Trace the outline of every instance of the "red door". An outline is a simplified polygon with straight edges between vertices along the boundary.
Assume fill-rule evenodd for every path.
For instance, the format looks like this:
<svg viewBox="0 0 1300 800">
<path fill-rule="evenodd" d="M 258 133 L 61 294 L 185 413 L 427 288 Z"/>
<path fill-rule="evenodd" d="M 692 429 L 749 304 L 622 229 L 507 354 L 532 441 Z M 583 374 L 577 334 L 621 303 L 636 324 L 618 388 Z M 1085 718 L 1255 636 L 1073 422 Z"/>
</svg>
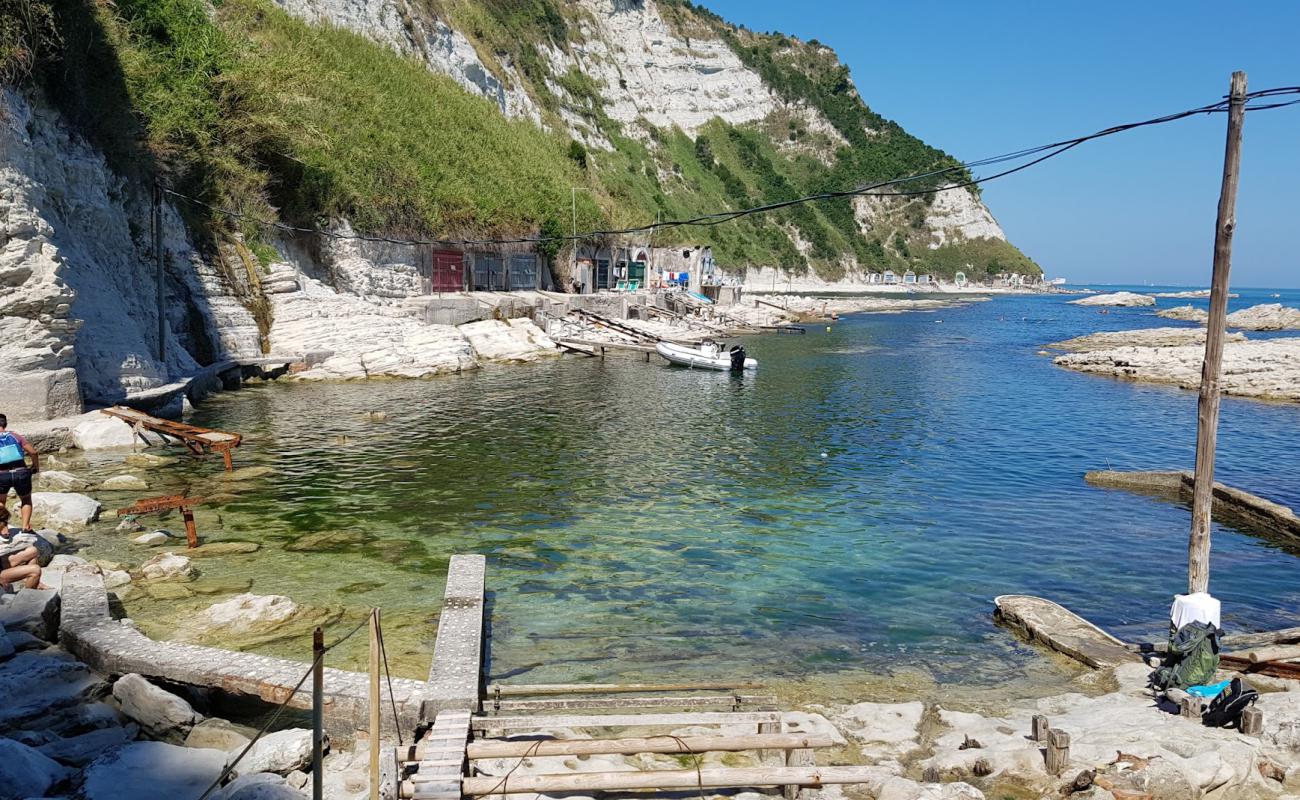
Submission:
<svg viewBox="0 0 1300 800">
<path fill-rule="evenodd" d="M 434 250 L 431 255 L 430 292 L 458 292 L 462 290 L 464 285 L 464 258 L 461 252 L 449 250 Z"/>
</svg>

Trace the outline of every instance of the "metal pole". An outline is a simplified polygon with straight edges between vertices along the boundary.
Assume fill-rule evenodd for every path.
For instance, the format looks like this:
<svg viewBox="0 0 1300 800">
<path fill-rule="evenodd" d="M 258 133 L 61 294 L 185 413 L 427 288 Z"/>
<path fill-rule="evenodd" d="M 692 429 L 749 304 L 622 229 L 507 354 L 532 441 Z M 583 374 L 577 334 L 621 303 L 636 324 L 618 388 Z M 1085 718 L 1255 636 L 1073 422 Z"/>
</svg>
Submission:
<svg viewBox="0 0 1300 800">
<path fill-rule="evenodd" d="M 1232 75 L 1222 184 L 1217 216 L 1211 292 L 1204 361 L 1199 393 L 1197 441 L 1191 533 L 1189 541 L 1188 589 L 1191 593 L 1208 592 L 1211 512 L 1217 432 L 1220 402 L 1220 382 L 1231 257 L 1232 238 L 1235 230 L 1235 203 L 1238 186 L 1242 132 L 1245 114 L 1246 74 L 1238 70 Z"/>
<path fill-rule="evenodd" d="M 313 727 L 312 744 L 313 800 L 323 800 L 323 681 L 324 641 L 322 628 L 316 627 L 313 634 L 313 666 L 312 715 Z"/>
<path fill-rule="evenodd" d="M 155 178 L 153 190 L 152 216 L 153 238 L 153 246 L 155 258 L 156 280 L 156 309 L 158 322 L 157 337 L 157 358 L 165 373 L 166 343 L 166 322 L 164 308 L 164 260 L 162 242 L 162 186 L 160 180 Z"/>
<path fill-rule="evenodd" d="M 378 634 L 380 610 L 372 609 L 369 628 L 370 638 L 369 688 L 370 762 L 370 800 L 380 800 L 380 711 L 381 707 L 380 686 L 380 655 Z"/>
</svg>

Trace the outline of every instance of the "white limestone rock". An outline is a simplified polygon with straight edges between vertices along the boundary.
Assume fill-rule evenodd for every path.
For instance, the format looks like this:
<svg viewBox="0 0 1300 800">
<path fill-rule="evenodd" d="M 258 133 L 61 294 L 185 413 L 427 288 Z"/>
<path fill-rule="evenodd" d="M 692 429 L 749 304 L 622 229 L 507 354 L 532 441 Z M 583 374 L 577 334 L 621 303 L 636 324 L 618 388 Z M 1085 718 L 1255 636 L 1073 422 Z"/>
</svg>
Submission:
<svg viewBox="0 0 1300 800">
<path fill-rule="evenodd" d="M 1228 314 L 1226 319 L 1227 327 L 1257 331 L 1300 330 L 1300 309 L 1285 307 L 1278 303 L 1257 305 Z"/>
<path fill-rule="evenodd" d="M 214 604 L 195 616 L 193 623 L 194 627 L 209 634 L 218 633 L 231 636 L 247 635 L 266 628 L 285 624 L 296 618 L 301 612 L 301 607 L 288 597 L 279 595 L 260 595 L 244 593 L 222 602 Z"/>
<path fill-rule="evenodd" d="M 61 763 L 74 767 L 83 767 L 108 749 L 134 740 L 140 728 L 132 723 L 125 726 L 113 726 L 95 729 L 72 737 L 57 739 L 40 746 L 39 750 L 45 755 Z"/>
<path fill-rule="evenodd" d="M 1154 306 L 1156 301 L 1153 296 L 1124 291 L 1114 293 L 1090 295 L 1068 302 L 1075 305 L 1092 306 L 1136 307 Z"/>
<path fill-rule="evenodd" d="M 267 734 L 257 741 L 249 752 L 240 762 L 237 768 L 239 775 L 249 775 L 254 773 L 267 772 L 277 773 L 283 775 L 291 771 L 303 768 L 311 762 L 312 750 L 312 731 L 305 729 L 287 729 Z"/>
<path fill-rule="evenodd" d="M 302 800 L 308 796 L 303 791 L 290 785 L 285 778 L 278 775 L 266 773 L 245 774 L 230 782 L 211 796 L 212 800 Z"/>
<path fill-rule="evenodd" d="M 302 380 L 338 380 L 386 377 L 420 378 L 473 368 L 476 364 L 470 344 L 453 326 L 427 325 L 395 307 L 385 305 L 382 299 L 367 298 L 339 291 L 304 275 L 302 291 L 272 296 L 276 322 L 270 335 L 273 351 L 299 354 L 316 351 L 329 351 L 332 355 L 293 377 Z M 382 272 L 370 264 L 369 272 Z"/>
<path fill-rule="evenodd" d="M 50 642 L 57 637 L 59 617 L 60 600 L 56 588 L 38 589 L 21 588 L 14 594 L 0 594 L 0 622 L 9 631 L 23 631 Z"/>
<path fill-rule="evenodd" d="M 140 675 L 132 673 L 125 675 L 114 683 L 112 691 L 124 714 L 136 722 L 153 736 L 170 740 L 181 741 L 201 719 L 187 701 L 151 683 Z"/>
<path fill-rule="evenodd" d="M 787 733 L 811 734 L 829 736 L 836 746 L 847 744 L 847 740 L 834 725 L 822 714 L 792 711 L 783 713 L 782 718 Z"/>
<path fill-rule="evenodd" d="M 0 665 L 0 682 L 4 686 L 5 702 L 0 704 L 0 728 L 18 729 L 33 721 L 46 720 L 63 709 L 80 706 L 89 698 L 103 691 L 104 683 L 84 665 L 56 648 L 45 650 L 32 650 L 18 653 Z"/>
<path fill-rule="evenodd" d="M 127 585 L 131 583 L 132 579 L 128 571 L 117 569 L 115 570 L 105 570 L 103 576 L 103 582 L 104 588 L 111 591 Z"/>
<path fill-rule="evenodd" d="M 834 724 L 851 740 L 861 745 L 862 753 L 869 758 L 880 759 L 897 758 L 920 746 L 920 725 L 925 712 L 924 703 L 916 702 L 892 704 L 866 702 L 853 705 L 834 717 Z"/>
<path fill-rule="evenodd" d="M 170 543 L 174 537 L 168 532 L 164 530 L 153 530 L 132 538 L 131 542 L 149 547 L 164 545 Z"/>
<path fill-rule="evenodd" d="M 1221 384 L 1224 394 L 1300 402 L 1300 338 L 1281 338 L 1277 339 L 1227 342 L 1224 347 Z M 1063 355 L 1054 359 L 1054 364 L 1079 371 L 1146 382 L 1174 384 L 1186 389 L 1199 388 L 1204 352 L 1204 347 L 1192 345 L 1173 347 L 1124 347 Z"/>
<path fill-rule="evenodd" d="M 0 796 L 8 798 L 45 797 L 50 789 L 71 777 L 72 772 L 38 750 L 12 739 L 0 738 Z"/>
<path fill-rule="evenodd" d="M 1167 327 L 1101 332 L 1074 338 L 1049 345 L 1051 348 L 1076 352 L 1087 352 L 1132 346 L 1153 347 L 1169 347 L 1189 345 L 1199 345 L 1203 347 L 1207 332 L 1202 328 Z M 1230 333 L 1225 336 L 1225 341 L 1232 342 L 1246 341 L 1245 334 Z"/>
<path fill-rule="evenodd" d="M 1161 309 L 1156 312 L 1157 316 L 1162 318 L 1195 322 L 1205 324 L 1208 319 L 1208 311 L 1189 305 L 1165 309 Z"/>
<path fill-rule="evenodd" d="M 485 361 L 506 361 L 519 362 L 532 361 L 548 357 L 557 357 L 562 353 L 554 341 L 532 322 L 526 319 L 511 319 L 506 321 L 496 320 L 486 320 L 462 325 L 457 328 L 466 338 L 478 359 Z"/>
<path fill-rule="evenodd" d="M 141 572 L 144 578 L 151 580 L 189 580 L 195 577 L 196 573 L 188 557 L 173 553 L 161 553 L 145 562 L 141 567 Z"/>
<path fill-rule="evenodd" d="M 111 477 L 105 480 L 100 484 L 99 489 L 105 491 L 143 491 L 149 489 L 149 484 L 143 479 L 133 475 L 125 474 Z"/>
<path fill-rule="evenodd" d="M 55 470 L 43 470 L 33 476 L 34 489 L 47 492 L 76 492 L 84 490 L 90 487 L 90 483 L 68 472 Z"/>
<path fill-rule="evenodd" d="M 102 507 L 100 503 L 87 495 L 71 492 L 43 492 L 33 492 L 33 524 L 54 529 L 60 532 L 72 532 L 80 530 L 98 519 Z"/>
<path fill-rule="evenodd" d="M 136 438 L 133 428 L 123 420 L 102 414 L 91 414 L 75 425 L 72 432 L 75 446 L 82 450 L 94 450 L 132 447 L 146 444 Z"/>
<path fill-rule="evenodd" d="M 148 741 L 131 743 L 108 750 L 86 768 L 83 792 L 85 800 L 139 800 L 143 798 L 197 798 L 220 776 L 227 763 L 227 754 L 218 750 L 185 748 L 161 742 Z"/>
</svg>

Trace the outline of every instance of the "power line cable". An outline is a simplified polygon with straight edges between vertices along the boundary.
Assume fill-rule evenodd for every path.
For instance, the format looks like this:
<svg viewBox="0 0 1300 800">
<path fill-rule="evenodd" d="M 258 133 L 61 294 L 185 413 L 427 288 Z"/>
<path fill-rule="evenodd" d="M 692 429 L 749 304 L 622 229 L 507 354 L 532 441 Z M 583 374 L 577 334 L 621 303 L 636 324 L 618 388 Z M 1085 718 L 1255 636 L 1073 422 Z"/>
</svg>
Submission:
<svg viewBox="0 0 1300 800">
<path fill-rule="evenodd" d="M 1116 125 L 1089 134 L 901 177 L 858 186 L 852 189 L 820 192 L 747 208 L 722 211 L 678 220 L 664 220 L 633 227 L 594 230 L 573 234 L 506 238 L 456 239 L 407 239 L 380 235 L 336 232 L 287 224 L 220 207 L 166 187 L 162 190 L 168 195 L 230 218 L 289 233 L 316 235 L 336 240 L 349 240 L 412 246 L 441 246 L 464 247 L 574 242 L 610 236 L 646 233 L 680 227 L 710 227 L 750 216 L 814 202 L 851 197 L 910 197 L 972 187 L 1011 175 L 1037 165 L 1090 141 L 1141 128 L 1164 124 L 1195 116 L 1227 112 L 1231 101 L 1225 97 L 1213 103 L 1141 121 Z M 971 169 L 1023 160 L 1038 155 L 1024 164 L 981 177 L 974 177 L 948 185 L 890 191 L 880 190 L 955 173 L 968 173 Z M 1300 94 L 1300 86 L 1284 86 L 1250 92 L 1243 98 L 1248 111 L 1270 110 L 1300 104 L 1300 99 L 1249 105 L 1253 101 Z"/>
</svg>

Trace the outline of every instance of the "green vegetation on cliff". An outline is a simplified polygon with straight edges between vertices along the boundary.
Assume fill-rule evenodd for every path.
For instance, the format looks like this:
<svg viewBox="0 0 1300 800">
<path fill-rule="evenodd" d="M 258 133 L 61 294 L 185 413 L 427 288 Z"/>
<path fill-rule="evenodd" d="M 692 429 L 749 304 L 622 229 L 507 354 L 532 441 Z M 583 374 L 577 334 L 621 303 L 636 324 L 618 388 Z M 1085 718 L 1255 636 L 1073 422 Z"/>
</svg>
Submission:
<svg viewBox="0 0 1300 800">
<path fill-rule="evenodd" d="M 664 14 L 693 35 L 721 36 L 785 100 L 820 110 L 838 134 L 810 132 L 795 115 L 776 113 L 760 123 L 738 126 L 714 119 L 693 138 L 677 129 L 650 129 L 650 139 L 634 138 L 606 115 L 599 85 L 577 69 L 553 76 L 538 47 L 568 49 L 579 10 L 553 0 L 424 0 L 425 10 L 437 13 L 470 37 L 491 70 L 509 62 L 521 75 L 547 126 L 504 118 L 492 102 L 467 92 L 452 80 L 357 34 L 292 18 L 267 0 L 118 0 L 111 4 L 69 0 L 0 0 L 49 11 L 63 41 L 63 59 L 10 46 L 32 35 L 0 29 L 0 64 L 28 65 L 44 57 L 47 94 L 128 174 L 162 173 L 177 190 L 249 216 L 241 225 L 197 206 L 187 209 L 196 228 L 218 240 L 237 227 L 255 244 L 266 232 L 251 219 L 273 219 L 308 227 L 346 216 L 359 230 L 428 237 L 513 236 L 568 231 L 575 186 L 579 228 L 621 227 L 777 201 L 953 165 L 957 162 L 876 115 L 861 102 L 834 54 L 818 45 L 738 30 L 687 4 L 668 2 Z M 1010 244 L 978 241 L 929 250 L 924 197 L 892 204 L 875 218 L 871 236 L 861 234 L 849 199 L 798 206 L 717 226 L 686 228 L 658 235 L 657 242 L 707 241 L 723 265 L 772 264 L 836 277 L 853 261 L 866 268 L 950 272 L 968 265 L 1034 272 L 1037 268 Z M 586 147 L 567 135 L 560 111 L 582 118 L 614 148 Z"/>
</svg>

